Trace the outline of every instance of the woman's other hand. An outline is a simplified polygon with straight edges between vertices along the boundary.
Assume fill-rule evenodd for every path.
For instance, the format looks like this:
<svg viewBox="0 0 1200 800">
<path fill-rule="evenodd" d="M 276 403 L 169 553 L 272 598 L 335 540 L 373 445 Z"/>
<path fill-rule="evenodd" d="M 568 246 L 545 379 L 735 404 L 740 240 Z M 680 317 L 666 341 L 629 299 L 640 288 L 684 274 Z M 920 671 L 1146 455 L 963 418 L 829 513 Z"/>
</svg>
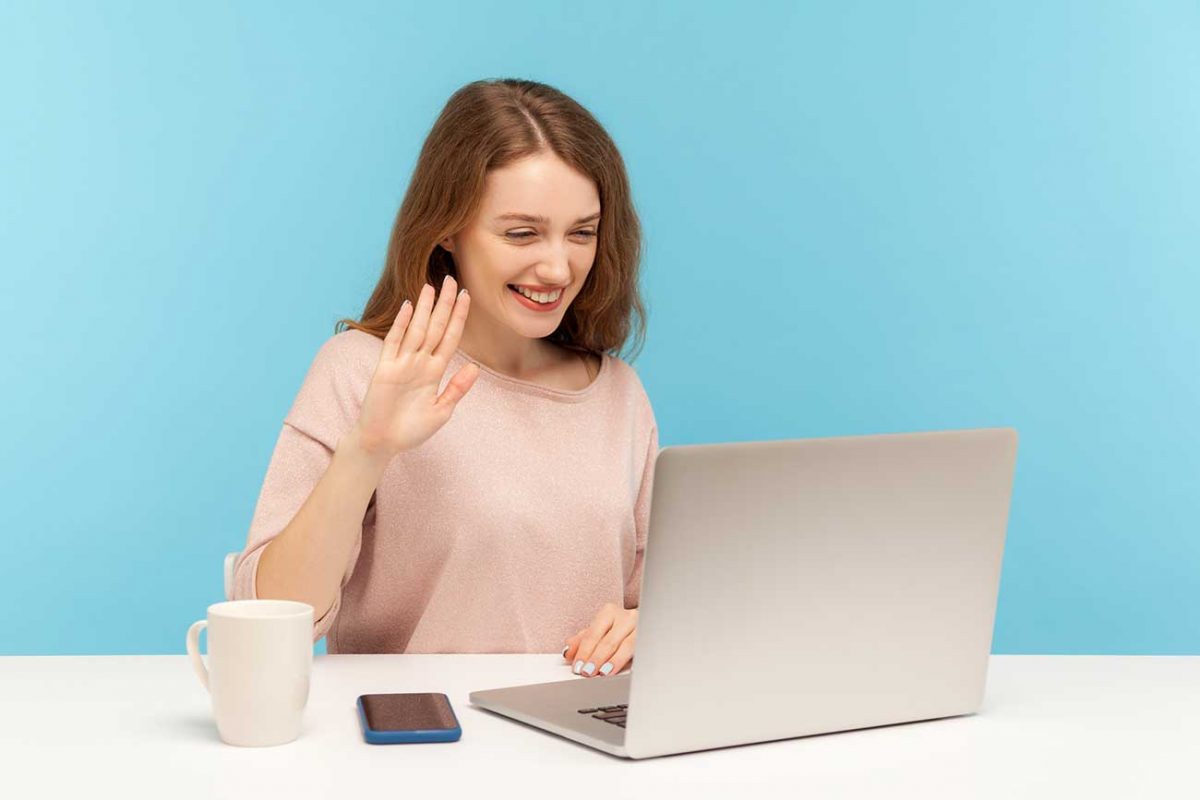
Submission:
<svg viewBox="0 0 1200 800">
<path fill-rule="evenodd" d="M 633 657 L 636 635 L 638 609 L 624 609 L 610 601 L 600 609 L 592 623 L 569 638 L 563 654 L 565 660 L 572 663 L 572 672 L 587 677 L 612 675 L 621 671 Z"/>
<path fill-rule="evenodd" d="M 384 341 L 379 360 L 366 394 L 355 432 L 362 447 L 372 454 L 387 458 L 420 445 L 448 421 L 457 403 L 471 387 L 479 372 L 478 366 L 472 362 L 463 366 L 451 379 L 439 397 L 437 392 L 449 361 L 458 346 L 469 310 L 469 295 L 464 291 L 455 296 L 456 281 L 447 275 L 435 303 L 435 289 L 426 282 L 415 307 L 407 300 L 398 313 Z"/>
</svg>

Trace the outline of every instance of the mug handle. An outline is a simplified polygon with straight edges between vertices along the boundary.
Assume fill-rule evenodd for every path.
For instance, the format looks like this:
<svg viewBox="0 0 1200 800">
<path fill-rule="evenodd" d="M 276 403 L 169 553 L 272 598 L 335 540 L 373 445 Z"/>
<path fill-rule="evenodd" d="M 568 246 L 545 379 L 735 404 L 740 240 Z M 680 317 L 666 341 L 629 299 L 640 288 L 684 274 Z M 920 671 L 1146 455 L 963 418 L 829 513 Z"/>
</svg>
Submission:
<svg viewBox="0 0 1200 800">
<path fill-rule="evenodd" d="M 205 689 L 209 691 L 209 674 L 199 651 L 199 640 L 200 632 L 207 627 L 207 620 L 200 620 L 193 623 L 188 630 L 186 642 L 187 651 L 196 673 Z"/>
</svg>

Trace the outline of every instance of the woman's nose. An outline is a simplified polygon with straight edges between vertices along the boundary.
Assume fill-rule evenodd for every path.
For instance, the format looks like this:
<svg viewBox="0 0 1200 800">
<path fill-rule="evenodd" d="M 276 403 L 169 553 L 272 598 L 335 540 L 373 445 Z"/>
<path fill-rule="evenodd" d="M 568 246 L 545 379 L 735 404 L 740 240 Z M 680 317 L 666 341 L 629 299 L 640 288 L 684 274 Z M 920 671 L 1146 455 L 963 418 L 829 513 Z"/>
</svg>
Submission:
<svg viewBox="0 0 1200 800">
<path fill-rule="evenodd" d="M 551 285 L 558 286 L 564 284 L 569 280 L 571 273 L 569 261 L 564 253 L 556 256 L 549 261 L 544 269 L 538 273 L 539 279 L 544 285 Z"/>
</svg>

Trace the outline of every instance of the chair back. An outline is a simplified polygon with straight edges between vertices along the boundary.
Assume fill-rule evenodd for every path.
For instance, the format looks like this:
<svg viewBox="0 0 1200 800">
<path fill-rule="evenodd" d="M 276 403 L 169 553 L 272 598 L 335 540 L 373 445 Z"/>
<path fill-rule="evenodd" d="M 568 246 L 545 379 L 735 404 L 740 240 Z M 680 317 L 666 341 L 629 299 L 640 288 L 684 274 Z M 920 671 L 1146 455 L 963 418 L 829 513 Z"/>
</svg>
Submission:
<svg viewBox="0 0 1200 800">
<path fill-rule="evenodd" d="M 233 600 L 234 574 L 234 568 L 237 558 L 241 555 L 241 551 L 228 553 L 225 557 L 224 566 L 224 595 L 226 600 Z"/>
</svg>

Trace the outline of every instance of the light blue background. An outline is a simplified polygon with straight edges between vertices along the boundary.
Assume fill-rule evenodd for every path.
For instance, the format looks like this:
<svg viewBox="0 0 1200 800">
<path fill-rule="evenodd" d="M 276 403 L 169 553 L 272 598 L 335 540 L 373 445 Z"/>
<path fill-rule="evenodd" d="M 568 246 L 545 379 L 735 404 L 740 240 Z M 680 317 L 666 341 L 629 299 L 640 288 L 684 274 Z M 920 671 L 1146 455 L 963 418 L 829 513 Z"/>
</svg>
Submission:
<svg viewBox="0 0 1200 800">
<path fill-rule="evenodd" d="M 280 423 L 311 359 L 339 317 L 358 314 L 379 273 L 388 234 L 424 135 L 451 92 L 474 78 L 517 76 L 546 81 L 579 99 L 608 127 L 626 159 L 646 233 L 647 348 L 635 362 L 655 406 L 664 444 L 1014 425 L 1022 435 L 993 649 L 1000 653 L 1199 653 L 1200 546 L 1197 534 L 1200 246 L 1200 12 L 1194 3 L 834 3 L 811 4 L 577 3 L 266 4 L 6 4 L 0 12 L 0 219 L 5 357 L 0 654 L 181 653 L 187 625 L 221 597 L 222 555 L 240 549 Z"/>
</svg>

